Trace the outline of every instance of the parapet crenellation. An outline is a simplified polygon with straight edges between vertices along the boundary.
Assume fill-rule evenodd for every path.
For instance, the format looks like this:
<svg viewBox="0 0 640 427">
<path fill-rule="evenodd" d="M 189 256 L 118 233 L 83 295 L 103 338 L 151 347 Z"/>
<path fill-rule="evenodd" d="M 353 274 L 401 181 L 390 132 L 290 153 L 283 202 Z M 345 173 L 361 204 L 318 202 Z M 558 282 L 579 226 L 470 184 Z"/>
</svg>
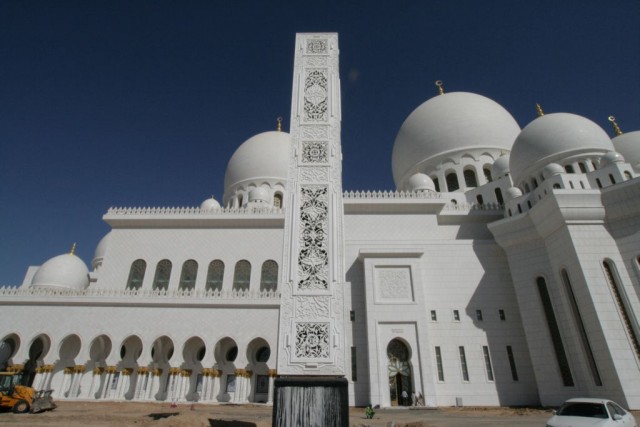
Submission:
<svg viewBox="0 0 640 427">
<path fill-rule="evenodd" d="M 236 208 L 232 207 L 213 209 L 203 209 L 199 207 L 112 207 L 107 210 L 107 215 L 187 215 L 200 216 L 222 214 L 282 214 L 284 209 L 272 207 L 264 207 Z"/>
</svg>

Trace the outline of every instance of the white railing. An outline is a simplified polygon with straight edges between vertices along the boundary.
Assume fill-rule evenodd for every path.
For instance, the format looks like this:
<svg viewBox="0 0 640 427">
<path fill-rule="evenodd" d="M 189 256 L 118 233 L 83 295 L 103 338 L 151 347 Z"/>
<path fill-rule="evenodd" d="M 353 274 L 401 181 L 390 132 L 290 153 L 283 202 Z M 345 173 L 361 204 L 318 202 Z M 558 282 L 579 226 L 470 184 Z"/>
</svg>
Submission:
<svg viewBox="0 0 640 427">
<path fill-rule="evenodd" d="M 133 290 L 121 289 L 99 288 L 78 290 L 76 289 L 64 289 L 32 287 L 22 287 L 18 288 L 14 287 L 2 287 L 0 290 L 0 297 L 21 296 L 62 297 L 116 297 L 129 298 L 133 297 L 146 298 L 166 298 L 203 299 L 207 298 L 232 300 L 263 299 L 276 300 L 280 298 L 280 291 L 220 290 Z"/>
<path fill-rule="evenodd" d="M 203 209 L 199 207 L 112 207 L 107 211 L 107 215 L 191 215 L 196 216 L 201 215 L 224 214 L 279 214 L 284 211 L 280 208 L 271 207 L 255 208 L 221 208 L 209 210 Z"/>
<path fill-rule="evenodd" d="M 394 191 L 345 191 L 343 194 L 344 199 L 440 199 L 442 194 L 435 192 L 416 192 Z"/>
</svg>

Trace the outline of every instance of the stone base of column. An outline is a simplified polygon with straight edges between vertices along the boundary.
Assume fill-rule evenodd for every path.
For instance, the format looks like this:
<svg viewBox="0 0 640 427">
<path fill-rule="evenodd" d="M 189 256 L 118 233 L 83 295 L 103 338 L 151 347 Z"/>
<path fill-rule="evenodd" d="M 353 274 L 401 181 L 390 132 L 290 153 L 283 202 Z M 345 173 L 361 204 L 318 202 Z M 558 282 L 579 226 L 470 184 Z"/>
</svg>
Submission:
<svg viewBox="0 0 640 427">
<path fill-rule="evenodd" d="M 294 376 L 290 377 L 281 377 L 274 380 L 274 393 L 272 419 L 272 426 L 277 427 L 312 426 L 337 427 L 348 427 L 349 423 L 348 406 L 348 381 L 343 377 L 311 377 Z"/>
</svg>

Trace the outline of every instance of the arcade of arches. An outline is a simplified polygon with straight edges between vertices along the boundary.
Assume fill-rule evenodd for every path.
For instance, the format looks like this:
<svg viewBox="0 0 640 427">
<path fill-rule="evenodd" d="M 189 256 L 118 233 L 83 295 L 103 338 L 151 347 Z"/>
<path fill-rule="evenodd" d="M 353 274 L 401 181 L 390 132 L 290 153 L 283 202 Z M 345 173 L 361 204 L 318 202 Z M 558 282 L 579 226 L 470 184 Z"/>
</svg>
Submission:
<svg viewBox="0 0 640 427">
<path fill-rule="evenodd" d="M 169 336 L 161 336 L 150 342 L 144 342 L 138 335 L 130 335 L 117 347 L 107 335 L 101 335 L 84 344 L 78 335 L 72 334 L 61 340 L 55 352 L 50 336 L 43 334 L 34 337 L 28 344 L 28 361 L 13 360 L 23 342 L 17 334 L 9 334 L 0 341 L 0 369 L 23 373 L 22 382 L 39 390 L 54 389 L 53 398 L 154 401 L 188 401 L 245 403 L 249 402 L 272 403 L 272 383 L 277 374 L 275 368 L 275 356 L 271 354 L 271 346 L 264 338 L 255 338 L 242 347 L 231 337 L 220 338 L 214 345 L 209 345 L 200 337 L 191 337 L 178 346 Z"/>
</svg>

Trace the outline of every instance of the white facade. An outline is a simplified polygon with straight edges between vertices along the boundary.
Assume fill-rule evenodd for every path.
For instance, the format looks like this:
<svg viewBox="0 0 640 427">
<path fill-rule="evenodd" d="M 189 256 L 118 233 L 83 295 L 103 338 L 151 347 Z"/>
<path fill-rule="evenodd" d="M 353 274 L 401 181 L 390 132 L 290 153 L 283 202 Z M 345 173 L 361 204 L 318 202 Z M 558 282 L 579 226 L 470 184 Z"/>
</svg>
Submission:
<svg viewBox="0 0 640 427">
<path fill-rule="evenodd" d="M 90 268 L 74 254 L 58 255 L 41 266 L 28 267 L 21 287 L 0 289 L 3 326 L 0 332 L 0 367 L 20 371 L 38 388 L 53 388 L 57 399 L 228 402 L 271 402 L 273 379 L 279 375 L 344 375 L 349 381 L 350 405 L 402 405 L 402 391 L 422 393 L 428 406 L 473 405 L 556 405 L 573 396 L 607 397 L 640 410 L 640 131 L 610 138 L 598 125 L 583 117 L 565 113 L 542 115 L 521 130 L 506 109 L 487 98 L 465 92 L 439 94 L 418 107 L 401 127 L 394 146 L 392 166 L 398 192 L 341 191 L 340 100 L 336 34 L 302 34 L 297 37 L 291 132 L 266 132 L 249 138 L 231 157 L 225 179 L 223 206 L 211 198 L 195 208 L 110 208 L 103 218 L 113 229 L 99 242 Z M 308 191 L 325 188 L 324 196 L 308 196 Z"/>
</svg>

